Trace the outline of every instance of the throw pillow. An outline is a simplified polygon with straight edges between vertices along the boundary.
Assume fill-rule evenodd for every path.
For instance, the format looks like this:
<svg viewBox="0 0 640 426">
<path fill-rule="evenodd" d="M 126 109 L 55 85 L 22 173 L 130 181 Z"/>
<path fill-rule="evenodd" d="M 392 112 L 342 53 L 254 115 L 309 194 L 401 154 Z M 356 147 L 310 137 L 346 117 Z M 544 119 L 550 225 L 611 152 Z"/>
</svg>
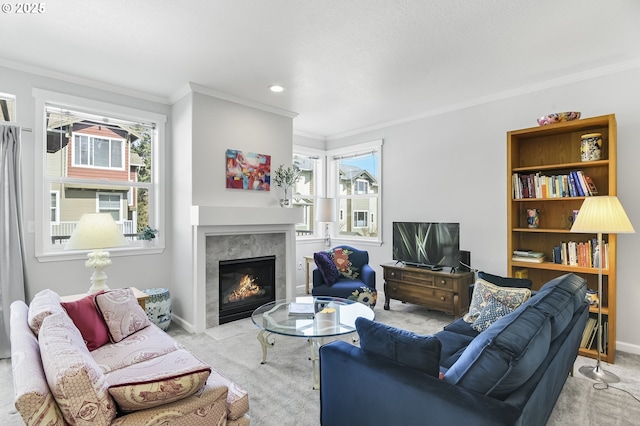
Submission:
<svg viewBox="0 0 640 426">
<path fill-rule="evenodd" d="M 473 323 L 478 317 L 487 303 L 490 296 L 496 299 L 501 303 L 512 309 L 515 309 L 527 300 L 531 295 L 531 291 L 526 288 L 521 288 L 501 287 L 481 279 L 478 279 L 474 285 L 473 294 L 468 313 L 463 317 L 466 322 Z"/>
<path fill-rule="evenodd" d="M 100 347 L 109 342 L 109 336 L 107 327 L 102 317 L 95 306 L 95 297 L 99 294 L 103 293 L 105 291 L 89 295 L 75 301 L 69 302 L 60 302 L 73 322 L 79 330 L 90 352 Z"/>
<path fill-rule="evenodd" d="M 403 330 L 360 317 L 355 320 L 356 329 L 360 339 L 360 347 L 365 352 L 384 357 L 426 373 L 434 377 L 438 377 L 441 346 L 440 341 L 433 335 L 422 336 Z"/>
<path fill-rule="evenodd" d="M 351 279 L 356 279 L 359 275 L 358 268 L 355 268 L 352 263 L 349 259 L 349 255 L 353 253 L 352 251 L 347 249 L 341 248 L 336 248 L 331 251 L 332 260 L 335 264 L 338 271 L 345 277 Z"/>
<path fill-rule="evenodd" d="M 376 305 L 377 301 L 377 290 L 364 285 L 358 288 L 351 293 L 346 299 L 357 301 L 366 305 L 372 308 Z"/>
<path fill-rule="evenodd" d="M 471 326 L 475 331 L 481 332 L 489 328 L 495 321 L 513 311 L 513 309 L 503 304 L 493 297 L 489 296 L 487 303 Z"/>
<path fill-rule="evenodd" d="M 109 331 L 110 340 L 114 343 L 119 342 L 128 336 L 150 325 L 151 323 L 146 314 L 139 305 L 136 297 L 129 287 L 124 289 L 112 290 L 96 296 L 96 305 L 100 311 Z"/>
<path fill-rule="evenodd" d="M 478 278 L 482 279 L 496 285 L 503 287 L 525 288 L 532 289 L 532 280 L 524 278 L 519 278 L 503 277 L 491 274 L 479 270 L 478 274 Z"/>
<path fill-rule="evenodd" d="M 325 283 L 329 286 L 333 285 L 339 278 L 340 274 L 331 256 L 328 252 L 323 251 L 314 253 L 314 261 L 316 264 Z"/>
</svg>

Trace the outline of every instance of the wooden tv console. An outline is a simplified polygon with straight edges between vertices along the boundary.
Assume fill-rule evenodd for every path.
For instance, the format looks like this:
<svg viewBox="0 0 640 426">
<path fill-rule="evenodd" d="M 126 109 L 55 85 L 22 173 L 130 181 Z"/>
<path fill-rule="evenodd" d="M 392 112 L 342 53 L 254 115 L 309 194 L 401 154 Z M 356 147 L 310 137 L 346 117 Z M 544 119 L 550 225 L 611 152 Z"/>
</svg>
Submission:
<svg viewBox="0 0 640 426">
<path fill-rule="evenodd" d="M 457 318 L 467 312 L 469 305 L 469 287 L 474 281 L 474 272 L 463 272 L 451 273 L 449 267 L 437 272 L 426 268 L 407 266 L 401 263 L 389 263 L 381 265 L 384 272 L 384 289 L 385 297 L 384 310 L 390 310 L 390 300 L 394 299 L 423 306 L 427 308 L 452 314 Z"/>
</svg>

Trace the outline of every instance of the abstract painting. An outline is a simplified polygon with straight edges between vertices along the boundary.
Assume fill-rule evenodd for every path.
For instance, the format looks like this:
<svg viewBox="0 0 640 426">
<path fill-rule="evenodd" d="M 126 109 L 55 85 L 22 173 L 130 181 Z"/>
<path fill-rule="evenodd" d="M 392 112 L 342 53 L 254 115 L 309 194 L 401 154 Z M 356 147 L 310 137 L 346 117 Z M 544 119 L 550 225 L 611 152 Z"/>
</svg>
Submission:
<svg viewBox="0 0 640 426">
<path fill-rule="evenodd" d="M 247 190 L 270 191 L 270 182 L 271 156 L 262 154 L 250 153 L 244 153 L 238 150 L 227 149 L 226 154 L 226 188 Z"/>
</svg>

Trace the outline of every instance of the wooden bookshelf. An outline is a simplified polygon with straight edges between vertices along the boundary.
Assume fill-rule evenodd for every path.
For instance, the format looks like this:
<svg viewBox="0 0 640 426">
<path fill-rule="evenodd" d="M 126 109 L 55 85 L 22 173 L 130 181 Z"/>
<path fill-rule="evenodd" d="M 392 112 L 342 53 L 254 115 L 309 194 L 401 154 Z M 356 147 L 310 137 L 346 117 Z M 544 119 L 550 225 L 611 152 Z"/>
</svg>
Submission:
<svg viewBox="0 0 640 426">
<path fill-rule="evenodd" d="M 557 198 L 514 198 L 514 173 L 523 174 L 561 175 L 580 170 L 592 178 L 600 195 L 617 195 L 617 132 L 615 114 L 601 116 L 507 132 L 507 253 L 508 273 L 514 277 L 517 270 L 524 270 L 533 282 L 533 288 L 538 289 L 546 282 L 558 276 L 571 272 L 586 279 L 590 289 L 598 290 L 598 268 L 553 263 L 553 247 L 568 241 L 585 241 L 595 238 L 595 234 L 570 233 L 571 218 L 574 210 L 579 210 L 584 200 L 585 196 L 568 196 Z M 608 323 L 606 340 L 603 345 L 602 361 L 614 363 L 616 334 L 616 234 L 604 234 L 602 239 L 608 243 L 608 268 L 603 270 L 603 290 L 602 305 L 603 321 Z M 581 162 L 581 134 L 601 133 L 603 141 L 601 160 Z M 528 249 L 545 253 L 546 261 L 542 263 L 518 262 L 512 260 L 512 252 L 517 249 Z M 539 227 L 530 229 L 527 225 L 527 209 L 540 209 Z M 580 355 L 596 358 L 598 350 L 580 348 Z M 591 307 L 589 316 L 597 316 L 597 308 Z"/>
</svg>

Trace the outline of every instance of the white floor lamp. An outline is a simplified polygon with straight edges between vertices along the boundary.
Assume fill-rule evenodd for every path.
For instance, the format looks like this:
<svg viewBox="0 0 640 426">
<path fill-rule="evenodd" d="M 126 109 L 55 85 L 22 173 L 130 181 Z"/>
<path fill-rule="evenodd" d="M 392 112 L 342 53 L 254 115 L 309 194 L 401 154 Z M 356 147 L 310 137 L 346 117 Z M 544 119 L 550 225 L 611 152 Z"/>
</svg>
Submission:
<svg viewBox="0 0 640 426">
<path fill-rule="evenodd" d="M 580 209 L 570 232 L 591 233 L 597 233 L 598 255 L 598 289 L 597 350 L 597 362 L 595 366 L 586 365 L 579 368 L 580 373 L 589 378 L 607 383 L 617 383 L 620 379 L 614 374 L 601 368 L 602 344 L 602 303 L 603 299 L 602 282 L 602 275 L 604 259 L 603 254 L 602 234 L 635 233 L 634 229 L 617 197 L 613 196 L 598 196 L 586 198 Z"/>
<path fill-rule="evenodd" d="M 336 221 L 336 199 L 332 198 L 318 198 L 316 208 L 316 221 L 325 222 L 325 246 L 328 247 L 331 245 L 331 241 L 329 231 L 329 223 Z"/>
<path fill-rule="evenodd" d="M 107 290 L 110 288 L 106 285 L 107 277 L 104 269 L 111 264 L 110 253 L 102 249 L 128 245 L 128 242 L 118 227 L 112 216 L 107 213 L 87 213 L 82 216 L 77 226 L 72 233 L 70 238 L 63 249 L 68 250 L 94 250 L 87 254 L 88 259 L 85 263 L 86 267 L 95 269 L 90 279 L 92 284 L 88 293 L 94 293 L 103 290 Z"/>
</svg>

